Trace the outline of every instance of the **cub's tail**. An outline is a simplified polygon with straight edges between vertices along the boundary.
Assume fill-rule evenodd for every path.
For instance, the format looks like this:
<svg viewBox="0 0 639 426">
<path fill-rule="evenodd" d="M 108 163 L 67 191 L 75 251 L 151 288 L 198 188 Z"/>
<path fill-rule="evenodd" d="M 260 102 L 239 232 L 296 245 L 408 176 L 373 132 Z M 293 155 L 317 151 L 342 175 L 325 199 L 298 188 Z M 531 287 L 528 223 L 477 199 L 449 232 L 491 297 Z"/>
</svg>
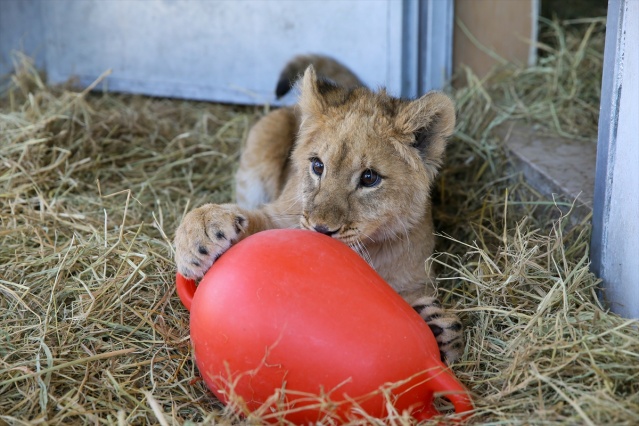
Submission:
<svg viewBox="0 0 639 426">
<path fill-rule="evenodd" d="M 288 93 L 295 83 L 303 74 L 306 69 L 309 65 L 313 65 L 318 76 L 328 79 L 340 86 L 350 88 L 364 86 L 361 80 L 349 69 L 344 65 L 331 57 L 315 54 L 299 55 L 291 59 L 285 66 L 280 75 L 275 92 L 278 99 Z"/>
</svg>

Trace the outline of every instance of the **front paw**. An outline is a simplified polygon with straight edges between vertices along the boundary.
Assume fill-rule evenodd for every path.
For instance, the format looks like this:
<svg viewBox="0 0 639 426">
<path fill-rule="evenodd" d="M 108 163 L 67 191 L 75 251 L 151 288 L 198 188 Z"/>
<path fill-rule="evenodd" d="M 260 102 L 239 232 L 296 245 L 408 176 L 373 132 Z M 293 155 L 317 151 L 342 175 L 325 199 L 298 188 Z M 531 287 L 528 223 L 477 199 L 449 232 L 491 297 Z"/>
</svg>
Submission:
<svg viewBox="0 0 639 426">
<path fill-rule="evenodd" d="M 432 297 L 422 297 L 413 303 L 412 307 L 419 313 L 429 326 L 435 337 L 439 347 L 441 358 L 447 365 L 451 365 L 460 358 L 463 353 L 464 346 L 462 326 L 461 322 L 457 316 L 448 312 L 444 309 L 436 298 Z"/>
<path fill-rule="evenodd" d="M 229 204 L 222 205 L 206 204 L 189 212 L 177 229 L 175 239 L 176 252 L 175 256 L 178 272 L 187 278 L 200 279 L 212 265 L 233 243 L 237 242 L 246 231 L 249 221 L 237 206 Z"/>
</svg>

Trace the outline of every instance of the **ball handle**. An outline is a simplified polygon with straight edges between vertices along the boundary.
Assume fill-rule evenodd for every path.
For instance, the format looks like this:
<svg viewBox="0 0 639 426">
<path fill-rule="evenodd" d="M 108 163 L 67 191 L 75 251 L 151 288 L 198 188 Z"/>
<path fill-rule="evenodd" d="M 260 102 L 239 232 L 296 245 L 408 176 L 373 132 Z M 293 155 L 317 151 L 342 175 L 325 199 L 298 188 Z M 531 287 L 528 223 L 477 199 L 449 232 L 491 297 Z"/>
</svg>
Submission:
<svg viewBox="0 0 639 426">
<path fill-rule="evenodd" d="M 190 313 L 192 301 L 197 287 L 195 280 L 188 279 L 183 276 L 179 273 L 177 273 L 176 280 L 176 286 L 178 295 L 182 303 Z"/>
<path fill-rule="evenodd" d="M 456 414 L 462 414 L 458 419 L 459 421 L 466 419 L 474 407 L 468 391 L 455 377 L 449 368 L 442 365 L 441 369 L 437 368 L 429 370 L 428 384 L 433 393 L 437 393 L 440 396 L 447 399 L 453 404 Z M 442 415 L 435 407 L 431 399 L 420 412 L 414 414 L 415 418 L 420 421 L 429 419 L 435 416 Z"/>
</svg>

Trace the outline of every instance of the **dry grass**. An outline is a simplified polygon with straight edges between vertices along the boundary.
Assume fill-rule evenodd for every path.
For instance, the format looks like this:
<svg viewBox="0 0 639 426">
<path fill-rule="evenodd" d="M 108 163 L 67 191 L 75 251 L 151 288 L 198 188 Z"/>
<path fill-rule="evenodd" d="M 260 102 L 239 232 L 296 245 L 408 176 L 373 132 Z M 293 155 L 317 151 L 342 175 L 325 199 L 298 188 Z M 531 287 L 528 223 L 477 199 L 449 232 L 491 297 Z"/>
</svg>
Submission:
<svg viewBox="0 0 639 426">
<path fill-rule="evenodd" d="M 231 197 L 232 170 L 237 160 L 237 152 L 253 114 L 252 109 L 126 96 L 81 94 L 62 88 L 45 88 L 34 70 L 26 66 L 14 78 L 14 89 L 7 96 L 0 115 L 1 148 L 0 233 L 1 242 L 0 317 L 0 419 L 14 424 L 28 421 L 112 423 L 157 423 L 153 401 L 169 402 L 169 417 L 183 420 L 208 418 L 216 406 L 201 383 L 190 383 L 196 376 L 190 357 L 187 315 L 173 295 L 174 269 L 170 237 L 184 211 L 206 199 L 221 201 Z"/>
<path fill-rule="evenodd" d="M 28 62 L 23 61 L 0 105 L 0 423 L 19 424 L 128 424 L 237 423 L 241 421 L 214 401 L 203 385 L 192 362 L 188 336 L 188 315 L 173 292 L 172 234 L 184 212 L 205 201 L 221 202 L 232 199 L 232 174 L 242 140 L 261 109 L 108 94 L 95 94 L 45 86 Z M 596 298 L 597 279 L 588 272 L 588 223 L 567 229 L 557 206 L 528 187 L 508 165 L 491 129 L 505 120 L 521 119 L 550 124 L 548 130 L 592 139 L 597 127 L 584 127 L 583 116 L 596 123 L 598 85 L 587 84 L 583 63 L 595 63 L 602 55 L 586 37 L 601 42 L 601 21 L 582 24 L 576 41 L 572 31 L 548 24 L 559 41 L 537 69 L 501 69 L 483 82 L 468 73 L 469 87 L 456 92 L 460 121 L 435 197 L 440 253 L 436 256 L 441 296 L 458 309 L 466 325 L 467 343 L 465 358 L 453 369 L 474 395 L 477 409 L 470 422 L 492 424 L 639 424 L 639 323 L 620 318 L 601 307 Z M 399 412 L 385 422 L 406 425 Z"/>
<path fill-rule="evenodd" d="M 475 134 L 483 138 L 503 120 L 523 120 L 554 134 L 580 140 L 596 141 L 604 45 L 605 18 L 592 18 L 564 22 L 550 21 L 541 18 L 540 40 L 537 44 L 538 56 L 537 66 L 522 68 L 513 66 L 478 43 L 479 48 L 487 52 L 503 65 L 481 82 L 471 72 L 456 77 L 469 84 L 471 90 L 462 92 L 469 96 L 477 96 L 471 101 L 485 109 L 465 111 L 475 119 L 471 121 L 464 116 L 460 117 L 467 123 L 459 128 L 465 134 Z"/>
</svg>

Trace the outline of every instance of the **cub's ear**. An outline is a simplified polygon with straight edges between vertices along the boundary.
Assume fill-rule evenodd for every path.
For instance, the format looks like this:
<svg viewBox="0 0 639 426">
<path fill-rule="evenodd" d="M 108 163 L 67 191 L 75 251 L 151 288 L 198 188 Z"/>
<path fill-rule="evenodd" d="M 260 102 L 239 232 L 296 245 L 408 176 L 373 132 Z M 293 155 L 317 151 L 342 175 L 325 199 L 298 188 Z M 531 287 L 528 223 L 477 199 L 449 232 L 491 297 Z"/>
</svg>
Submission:
<svg viewBox="0 0 639 426">
<path fill-rule="evenodd" d="M 313 66 L 309 65 L 305 71 L 303 77 L 300 82 L 300 97 L 298 103 L 302 112 L 303 117 L 306 118 L 310 115 L 320 114 L 324 109 L 320 98 L 317 78 L 315 70 Z"/>
<path fill-rule="evenodd" d="M 300 82 L 300 92 L 299 105 L 304 119 L 313 116 L 318 116 L 326 112 L 328 106 L 343 103 L 347 94 L 345 89 L 338 86 L 330 80 L 320 77 L 318 77 L 313 66 L 309 65 L 304 74 Z"/>
<path fill-rule="evenodd" d="M 417 149 L 432 179 L 442 164 L 447 140 L 453 134 L 455 123 L 455 111 L 453 102 L 448 96 L 439 92 L 430 92 L 420 98 L 404 105 L 397 117 L 396 123 L 401 133 L 414 135 L 413 148 Z"/>
</svg>

